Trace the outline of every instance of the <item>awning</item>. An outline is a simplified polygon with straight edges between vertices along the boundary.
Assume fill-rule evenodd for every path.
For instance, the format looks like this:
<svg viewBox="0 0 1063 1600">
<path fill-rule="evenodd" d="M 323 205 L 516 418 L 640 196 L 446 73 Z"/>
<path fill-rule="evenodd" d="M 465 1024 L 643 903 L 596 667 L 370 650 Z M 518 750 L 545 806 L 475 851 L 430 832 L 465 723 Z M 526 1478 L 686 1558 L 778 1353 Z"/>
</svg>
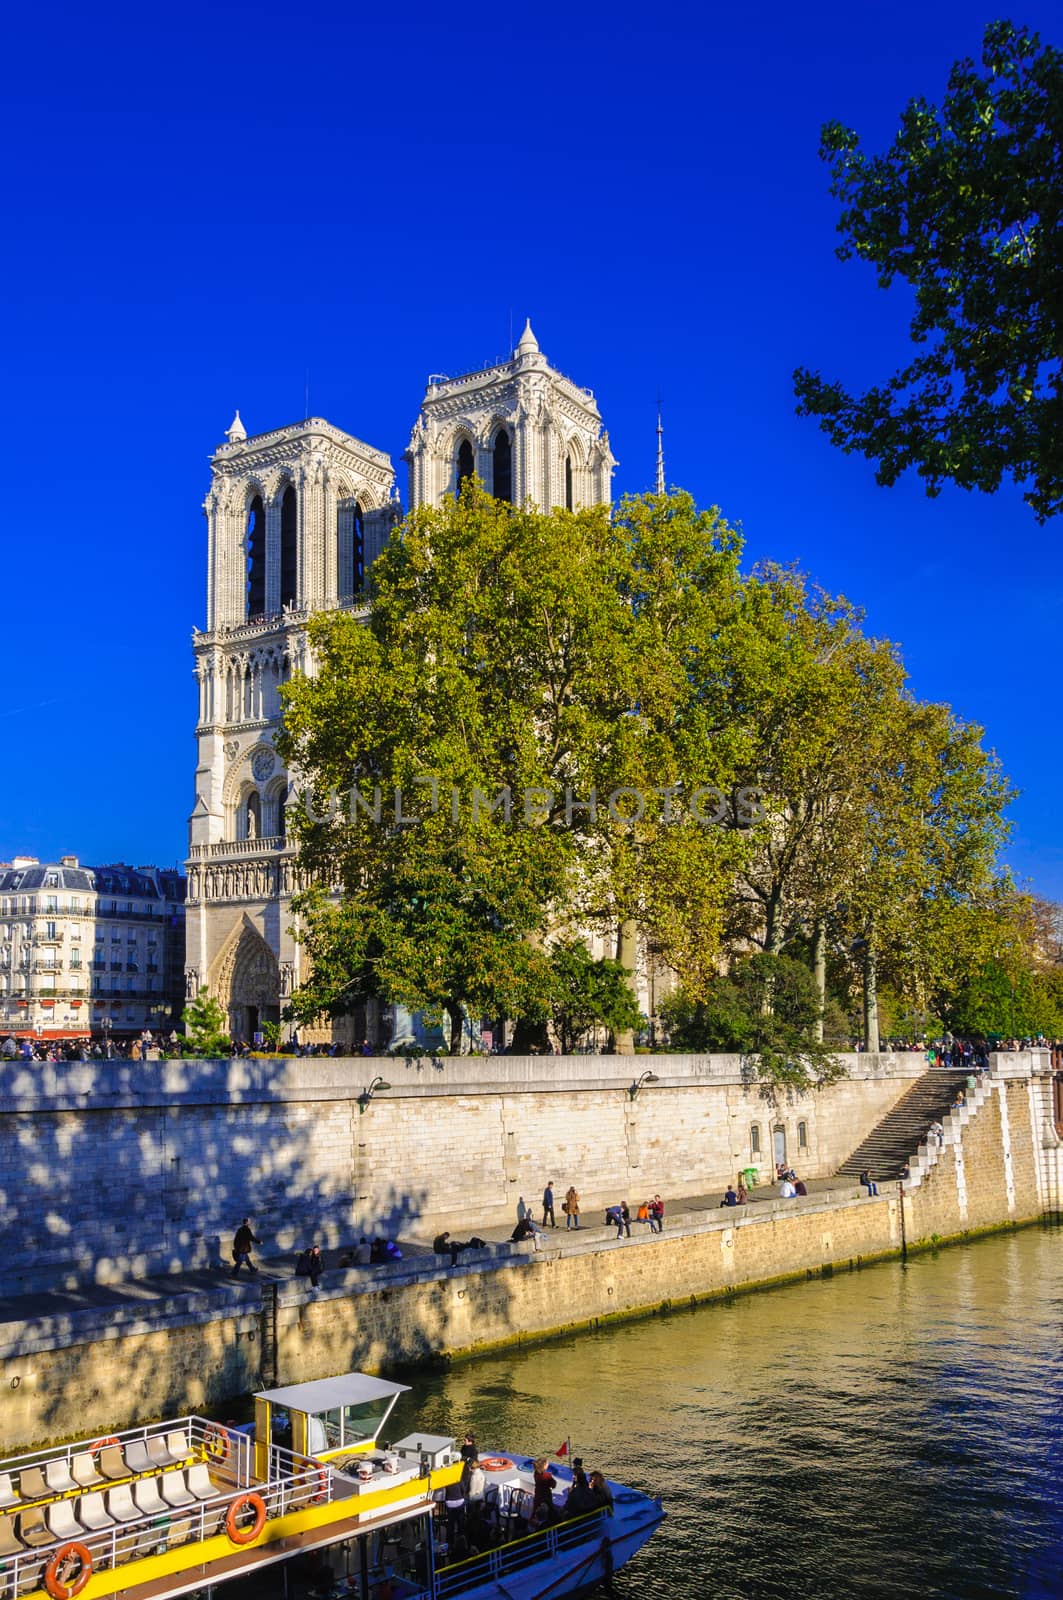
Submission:
<svg viewBox="0 0 1063 1600">
<path fill-rule="evenodd" d="M 350 1405 L 357 1405 L 379 1399 L 390 1398 L 409 1391 L 410 1386 L 395 1383 L 363 1374 L 354 1373 L 261 1392 L 254 1397 L 288 1409 L 293 1409 L 308 1414 L 318 1414 Z"/>
</svg>

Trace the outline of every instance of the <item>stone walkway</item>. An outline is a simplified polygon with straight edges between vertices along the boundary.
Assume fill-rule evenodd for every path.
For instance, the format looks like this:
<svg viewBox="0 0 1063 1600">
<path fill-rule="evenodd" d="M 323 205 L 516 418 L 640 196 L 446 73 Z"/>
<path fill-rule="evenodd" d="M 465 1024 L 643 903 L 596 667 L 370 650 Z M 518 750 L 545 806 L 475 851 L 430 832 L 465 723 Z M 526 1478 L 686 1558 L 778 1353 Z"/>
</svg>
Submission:
<svg viewBox="0 0 1063 1600">
<path fill-rule="evenodd" d="M 249 1301 L 257 1306 L 257 1285 L 266 1282 L 289 1284 L 293 1281 L 295 1256 L 291 1254 L 258 1258 L 259 1274 L 252 1281 L 243 1270 L 237 1280 L 225 1269 L 194 1270 L 125 1281 L 113 1285 L 92 1284 L 76 1290 L 44 1289 L 22 1295 L 5 1297 L 0 1308 L 0 1324 L 46 1318 L 60 1318 L 91 1309 L 122 1308 L 126 1313 L 183 1297 L 225 1292 L 230 1296 L 243 1284 Z M 558 1196 L 559 1227 L 544 1231 L 547 1249 L 584 1251 L 595 1244 L 616 1240 L 616 1227 L 603 1225 L 603 1207 L 586 1210 L 579 1230 L 566 1230 Z M 722 1190 L 673 1200 L 665 1195 L 665 1232 L 680 1232 L 704 1223 L 719 1212 Z M 845 1176 L 808 1181 L 809 1199 L 821 1201 L 862 1198 L 864 1189 Z M 486 1226 L 469 1217 L 451 1224 L 451 1235 L 461 1241 L 475 1235 L 493 1244 L 508 1241 L 517 1217 L 510 1224 Z M 781 1210 L 801 1207 L 803 1199 L 780 1201 L 775 1186 L 762 1185 L 750 1193 L 748 1208 L 734 1208 L 732 1216 L 752 1215 L 764 1205 Z M 434 1257 L 430 1237 L 405 1233 L 398 1241 L 405 1260 Z M 321 1282 L 327 1288 L 329 1272 L 338 1268 L 351 1246 L 324 1248 L 325 1270 Z M 652 1237 L 649 1227 L 631 1220 L 631 1245 Z M 880 1193 L 893 1192 L 895 1184 L 882 1184 Z"/>
</svg>

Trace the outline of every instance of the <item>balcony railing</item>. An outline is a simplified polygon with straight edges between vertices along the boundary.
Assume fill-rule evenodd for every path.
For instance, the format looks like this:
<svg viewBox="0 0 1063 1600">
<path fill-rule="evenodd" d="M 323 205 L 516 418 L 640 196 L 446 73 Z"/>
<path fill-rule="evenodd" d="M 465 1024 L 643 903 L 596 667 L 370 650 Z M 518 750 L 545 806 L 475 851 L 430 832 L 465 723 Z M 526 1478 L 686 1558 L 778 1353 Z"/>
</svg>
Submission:
<svg viewBox="0 0 1063 1600">
<path fill-rule="evenodd" d="M 205 845 L 191 845 L 189 858 L 202 860 L 228 856 L 240 856 L 272 853 L 283 849 L 287 842 L 284 835 L 229 841 L 221 841 Z"/>
</svg>

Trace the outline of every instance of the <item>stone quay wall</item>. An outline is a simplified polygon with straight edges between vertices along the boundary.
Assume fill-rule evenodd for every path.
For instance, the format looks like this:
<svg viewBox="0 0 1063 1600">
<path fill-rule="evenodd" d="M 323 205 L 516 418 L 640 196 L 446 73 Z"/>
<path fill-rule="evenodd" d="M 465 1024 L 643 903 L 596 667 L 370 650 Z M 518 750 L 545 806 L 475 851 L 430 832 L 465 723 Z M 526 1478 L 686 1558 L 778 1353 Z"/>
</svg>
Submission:
<svg viewBox="0 0 1063 1600">
<path fill-rule="evenodd" d="M 673 1207 L 663 1234 L 616 1240 L 551 1240 L 545 1249 L 500 1245 L 466 1255 L 455 1269 L 423 1256 L 386 1267 L 328 1275 L 316 1296 L 294 1282 L 263 1296 L 257 1283 L 224 1283 L 213 1292 L 0 1325 L 0 1446 L 103 1431 L 198 1407 L 217 1406 L 250 1389 L 351 1370 L 392 1368 L 478 1352 L 609 1318 L 636 1315 L 867 1263 L 986 1230 L 1021 1225 L 1057 1211 L 1060 1142 L 1051 1120 L 1051 1079 L 1045 1059 L 1005 1057 L 971 1108 L 948 1119 L 946 1140 L 903 1193 L 893 1184 L 876 1198 L 857 1195 L 849 1185 L 793 1202 L 774 1199 L 739 1211 L 689 1212 Z"/>
<path fill-rule="evenodd" d="M 312 1238 L 332 1246 L 371 1232 L 429 1238 L 443 1226 L 467 1232 L 512 1221 L 519 1196 L 537 1203 L 548 1178 L 560 1197 L 573 1181 L 588 1209 L 626 1197 L 635 1204 L 657 1190 L 669 1201 L 720 1186 L 750 1162 L 771 1173 L 776 1136 L 802 1177 L 829 1175 L 926 1069 L 921 1055 L 848 1056 L 849 1077 L 813 1095 L 770 1097 L 735 1057 L 707 1056 L 349 1059 L 65 1063 L 0 1067 L 0 1295 L 107 1282 L 227 1263 L 234 1227 L 250 1214 L 267 1256 L 299 1248 Z M 390 1084 L 366 1105 L 360 1097 L 378 1075 Z M 645 1069 L 659 1080 L 629 1092 Z"/>
</svg>

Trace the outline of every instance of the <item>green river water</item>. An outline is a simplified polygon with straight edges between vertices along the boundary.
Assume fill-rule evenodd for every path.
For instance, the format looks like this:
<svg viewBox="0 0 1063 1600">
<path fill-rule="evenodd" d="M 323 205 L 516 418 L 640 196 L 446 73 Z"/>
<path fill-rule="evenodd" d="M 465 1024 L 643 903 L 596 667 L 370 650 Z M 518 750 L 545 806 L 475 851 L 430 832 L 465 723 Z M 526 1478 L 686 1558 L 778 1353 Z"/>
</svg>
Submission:
<svg viewBox="0 0 1063 1600">
<path fill-rule="evenodd" d="M 588 1465 L 663 1498 L 669 1519 L 644 1551 L 616 1579 L 624 1600 L 712 1596 L 724 1600 L 1014 1596 L 1063 1600 L 1063 1229 L 1035 1228 L 928 1255 L 594 1331 L 458 1365 L 442 1375 L 419 1377 L 389 1426 L 395 1437 L 414 1427 L 454 1435 L 472 1427 L 482 1448 L 552 1453 L 567 1436 Z"/>
</svg>

